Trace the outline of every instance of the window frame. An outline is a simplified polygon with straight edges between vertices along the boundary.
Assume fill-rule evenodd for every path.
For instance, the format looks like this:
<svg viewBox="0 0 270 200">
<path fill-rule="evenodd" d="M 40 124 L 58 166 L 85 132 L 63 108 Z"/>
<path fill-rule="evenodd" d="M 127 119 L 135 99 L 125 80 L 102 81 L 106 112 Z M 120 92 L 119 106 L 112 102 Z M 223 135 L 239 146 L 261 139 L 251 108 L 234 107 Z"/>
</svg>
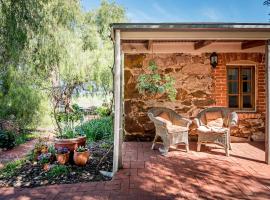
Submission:
<svg viewBox="0 0 270 200">
<path fill-rule="evenodd" d="M 257 81 L 256 74 L 256 65 L 248 64 L 232 64 L 226 66 L 226 70 L 227 98 L 227 107 L 230 109 L 241 112 L 256 112 L 256 79 Z M 242 69 L 246 69 L 244 68 L 251 69 L 251 80 L 249 81 L 244 80 L 244 81 L 241 79 L 242 73 Z M 228 70 L 231 69 L 238 69 L 238 80 L 228 80 Z M 229 91 L 229 82 L 237 82 L 238 84 L 238 93 L 236 94 L 230 94 Z M 229 96 L 237 96 L 238 98 L 238 107 L 232 108 L 234 107 L 229 107 Z M 251 103 L 252 107 L 250 108 L 243 108 L 243 97 L 245 96 L 250 96 L 251 98 Z M 243 82 L 249 82 L 250 82 L 251 90 L 251 92 L 243 94 Z"/>
</svg>

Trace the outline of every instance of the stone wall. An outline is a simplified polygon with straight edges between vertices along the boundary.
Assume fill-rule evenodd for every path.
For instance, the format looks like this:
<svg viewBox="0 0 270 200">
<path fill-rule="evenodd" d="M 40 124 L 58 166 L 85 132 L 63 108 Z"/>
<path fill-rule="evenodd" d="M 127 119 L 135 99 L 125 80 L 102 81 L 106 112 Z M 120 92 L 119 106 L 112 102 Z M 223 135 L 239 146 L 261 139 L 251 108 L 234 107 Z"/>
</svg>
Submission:
<svg viewBox="0 0 270 200">
<path fill-rule="evenodd" d="M 265 94 L 265 78 L 262 72 L 264 69 L 264 58 L 263 54 L 257 53 L 230 53 L 218 54 L 219 58 L 219 63 L 216 69 L 212 68 L 209 61 L 210 54 L 207 53 L 199 55 L 195 55 L 179 53 L 180 54 L 125 54 L 124 81 L 124 100 L 125 122 L 125 135 L 127 139 L 144 138 L 151 139 L 154 135 L 154 125 L 149 120 L 146 113 L 149 108 L 157 106 L 170 108 L 174 110 L 178 113 L 187 117 L 195 117 L 200 110 L 210 106 L 226 106 L 227 104 L 226 64 L 235 60 L 249 60 L 257 63 L 258 82 L 256 108 L 258 112 L 251 114 L 239 114 L 241 120 L 238 128 L 234 129 L 232 135 L 243 137 L 248 137 L 255 133 L 261 136 L 264 130 Z M 138 76 L 142 73 L 148 73 L 148 64 L 150 60 L 154 60 L 159 67 L 159 72 L 163 74 L 167 74 L 175 78 L 176 82 L 177 95 L 175 101 L 170 101 L 164 96 L 155 99 L 139 94 L 136 85 Z M 192 124 L 190 134 L 195 134 L 195 128 Z"/>
</svg>

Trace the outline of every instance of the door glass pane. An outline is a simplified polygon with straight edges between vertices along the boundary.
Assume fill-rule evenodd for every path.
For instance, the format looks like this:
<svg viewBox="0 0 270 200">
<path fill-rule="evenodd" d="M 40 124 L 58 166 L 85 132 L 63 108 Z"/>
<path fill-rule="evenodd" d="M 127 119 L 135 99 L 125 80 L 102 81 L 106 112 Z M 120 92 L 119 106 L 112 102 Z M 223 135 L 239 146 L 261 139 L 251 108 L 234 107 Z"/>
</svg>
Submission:
<svg viewBox="0 0 270 200">
<path fill-rule="evenodd" d="M 243 108 L 252 108 L 251 97 L 252 96 L 248 96 L 246 95 L 244 96 L 243 97 Z"/>
<path fill-rule="evenodd" d="M 238 82 L 229 82 L 229 87 L 228 89 L 229 91 L 228 90 L 229 94 L 238 94 Z"/>
<path fill-rule="evenodd" d="M 229 107 L 232 108 L 238 108 L 239 107 L 238 104 L 238 96 L 229 96 Z"/>
<path fill-rule="evenodd" d="M 250 93 L 251 91 L 251 83 L 249 82 L 243 82 L 243 83 L 242 87 L 243 85 L 242 91 L 243 89 L 243 93 Z"/>
<path fill-rule="evenodd" d="M 235 68 L 232 68 L 228 69 L 228 80 L 238 80 L 238 69 L 237 68 L 233 69 Z"/>
<path fill-rule="evenodd" d="M 242 69 L 242 80 L 251 80 L 251 69 L 244 69 L 246 68 Z"/>
</svg>

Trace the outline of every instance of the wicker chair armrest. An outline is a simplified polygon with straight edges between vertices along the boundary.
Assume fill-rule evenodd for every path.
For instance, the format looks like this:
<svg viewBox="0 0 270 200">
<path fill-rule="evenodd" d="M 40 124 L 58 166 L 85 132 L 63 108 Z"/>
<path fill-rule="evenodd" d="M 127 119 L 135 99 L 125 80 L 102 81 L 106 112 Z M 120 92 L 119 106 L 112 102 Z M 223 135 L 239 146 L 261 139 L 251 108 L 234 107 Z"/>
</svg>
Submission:
<svg viewBox="0 0 270 200">
<path fill-rule="evenodd" d="M 194 118 L 194 122 L 198 128 L 199 126 L 200 128 L 201 124 L 199 118 Z"/>
<path fill-rule="evenodd" d="M 185 122 L 185 125 L 187 128 L 191 125 L 192 121 L 179 115 L 175 113 L 173 113 L 173 116 L 175 120 L 180 120 Z"/>
<path fill-rule="evenodd" d="M 153 123 L 157 125 L 166 127 L 166 123 L 156 119 L 152 113 L 148 113 L 148 115 L 151 121 L 153 121 Z"/>
<path fill-rule="evenodd" d="M 237 125 L 238 121 L 238 116 L 236 112 L 232 112 L 230 115 L 229 120 L 229 126 L 232 127 Z"/>
<path fill-rule="evenodd" d="M 186 127 L 189 128 L 189 126 L 192 124 L 192 120 L 186 118 L 182 118 L 182 120 L 186 121 Z"/>
</svg>

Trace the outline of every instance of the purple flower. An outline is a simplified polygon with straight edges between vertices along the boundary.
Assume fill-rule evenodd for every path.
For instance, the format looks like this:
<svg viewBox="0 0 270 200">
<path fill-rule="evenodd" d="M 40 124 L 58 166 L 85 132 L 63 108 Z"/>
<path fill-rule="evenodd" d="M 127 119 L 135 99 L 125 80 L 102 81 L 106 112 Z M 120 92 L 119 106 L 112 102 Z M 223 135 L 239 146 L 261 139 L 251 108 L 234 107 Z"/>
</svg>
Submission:
<svg viewBox="0 0 270 200">
<path fill-rule="evenodd" d="M 60 147 L 57 149 L 57 153 L 60 154 L 64 154 L 69 152 L 69 149 L 66 147 Z"/>
</svg>

